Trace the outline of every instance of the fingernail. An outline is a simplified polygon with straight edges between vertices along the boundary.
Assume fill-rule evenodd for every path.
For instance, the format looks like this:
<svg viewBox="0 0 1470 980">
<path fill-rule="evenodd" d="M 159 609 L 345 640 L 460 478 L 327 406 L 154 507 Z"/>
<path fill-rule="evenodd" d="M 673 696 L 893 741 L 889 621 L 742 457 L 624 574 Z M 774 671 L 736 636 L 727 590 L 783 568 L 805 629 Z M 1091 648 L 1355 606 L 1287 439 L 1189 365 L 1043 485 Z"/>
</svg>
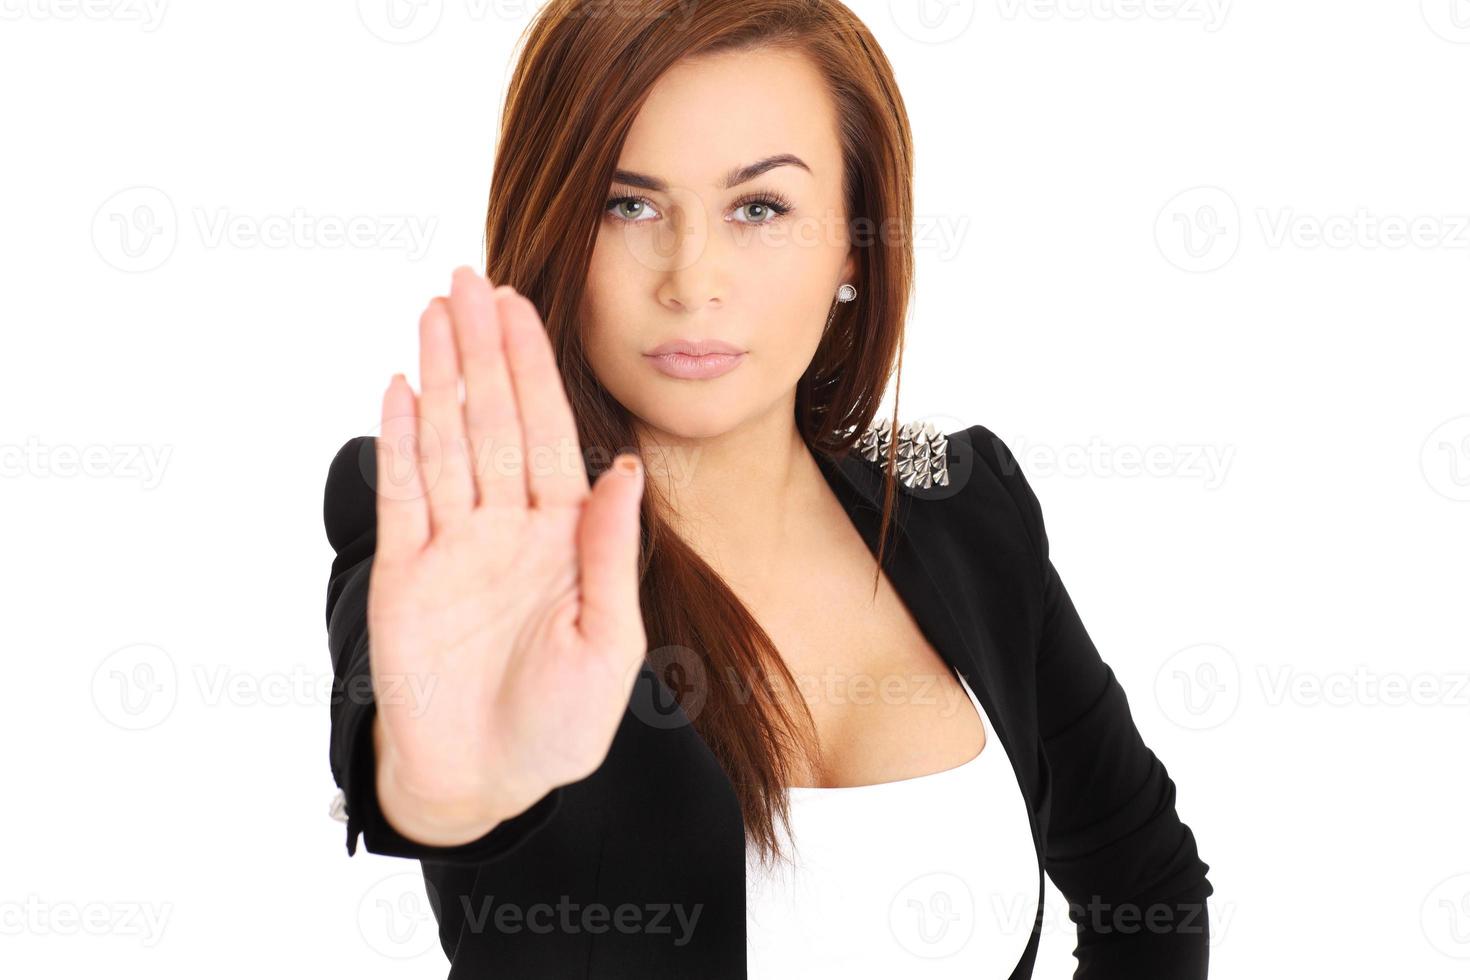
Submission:
<svg viewBox="0 0 1470 980">
<path fill-rule="evenodd" d="M 617 466 L 622 473 L 627 476 L 634 476 L 638 474 L 640 469 L 640 463 L 637 457 L 632 455 L 624 454 L 619 457 L 617 461 Z"/>
</svg>

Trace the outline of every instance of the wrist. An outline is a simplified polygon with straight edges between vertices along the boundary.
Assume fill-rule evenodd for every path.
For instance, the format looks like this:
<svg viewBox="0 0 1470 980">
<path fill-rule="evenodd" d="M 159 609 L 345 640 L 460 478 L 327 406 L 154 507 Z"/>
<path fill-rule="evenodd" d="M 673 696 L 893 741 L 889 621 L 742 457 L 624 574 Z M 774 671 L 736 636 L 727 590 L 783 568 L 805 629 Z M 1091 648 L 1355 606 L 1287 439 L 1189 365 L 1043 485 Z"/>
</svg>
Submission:
<svg viewBox="0 0 1470 980">
<path fill-rule="evenodd" d="M 424 791 L 405 779 L 396 754 L 385 738 L 380 717 L 375 714 L 372 733 L 376 763 L 376 788 L 380 811 L 393 828 L 406 837 L 429 846 L 453 846 L 477 840 L 519 810 L 495 792 L 487 791 L 471 794 L 448 794 Z"/>
</svg>

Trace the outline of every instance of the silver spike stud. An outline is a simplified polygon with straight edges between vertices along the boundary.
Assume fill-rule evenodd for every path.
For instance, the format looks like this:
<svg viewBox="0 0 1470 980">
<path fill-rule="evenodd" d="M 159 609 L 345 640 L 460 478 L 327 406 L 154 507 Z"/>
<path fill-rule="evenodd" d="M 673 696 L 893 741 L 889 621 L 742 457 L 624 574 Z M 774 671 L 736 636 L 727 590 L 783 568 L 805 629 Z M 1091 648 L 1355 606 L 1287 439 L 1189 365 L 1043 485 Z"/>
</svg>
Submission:
<svg viewBox="0 0 1470 980">
<path fill-rule="evenodd" d="M 898 478 L 904 486 L 928 489 L 935 485 L 948 487 L 947 456 L 947 437 L 929 421 L 904 423 L 899 427 L 896 468 Z M 886 462 L 892 439 L 889 422 L 878 421 L 871 424 L 855 444 L 860 454 L 868 460 L 882 463 Z"/>
</svg>

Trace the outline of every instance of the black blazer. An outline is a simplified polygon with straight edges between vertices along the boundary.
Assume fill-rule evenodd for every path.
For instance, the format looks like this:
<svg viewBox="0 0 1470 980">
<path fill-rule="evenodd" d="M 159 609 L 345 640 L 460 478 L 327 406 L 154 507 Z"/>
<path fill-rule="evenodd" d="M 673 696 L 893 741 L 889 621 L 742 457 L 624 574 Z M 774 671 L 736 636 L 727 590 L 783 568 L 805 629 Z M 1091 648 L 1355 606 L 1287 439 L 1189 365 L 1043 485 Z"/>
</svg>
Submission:
<svg viewBox="0 0 1470 980">
<path fill-rule="evenodd" d="M 330 765 L 346 811 L 348 855 L 361 833 L 370 853 L 419 858 L 452 978 L 746 978 L 744 829 L 733 787 L 658 675 L 645 663 L 604 764 L 584 780 L 561 786 L 474 842 L 447 848 L 424 846 L 396 833 L 376 806 L 365 607 L 375 542 L 374 438 L 362 436 L 345 442 L 330 465 L 324 502 L 326 533 L 336 553 L 327 593 L 328 643 L 336 675 L 331 710 Z M 1051 560 L 1039 502 L 1006 445 L 982 425 L 948 434 L 948 486 L 896 489 L 898 537 L 885 572 L 935 650 L 967 680 L 983 704 L 1020 780 L 1036 844 L 1039 892 L 1047 873 L 1065 896 L 1078 933 L 1076 977 L 1091 980 L 1193 980 L 1207 975 L 1209 934 L 1204 899 L 1214 892 L 1190 829 L 1175 812 L 1175 784 L 1135 727 L 1123 689 L 1093 645 Z M 851 452 L 839 460 L 817 455 L 820 469 L 875 554 L 881 489 L 879 465 Z M 1039 907 L 1030 941 L 1010 980 L 1031 978 L 1044 913 Z"/>
</svg>

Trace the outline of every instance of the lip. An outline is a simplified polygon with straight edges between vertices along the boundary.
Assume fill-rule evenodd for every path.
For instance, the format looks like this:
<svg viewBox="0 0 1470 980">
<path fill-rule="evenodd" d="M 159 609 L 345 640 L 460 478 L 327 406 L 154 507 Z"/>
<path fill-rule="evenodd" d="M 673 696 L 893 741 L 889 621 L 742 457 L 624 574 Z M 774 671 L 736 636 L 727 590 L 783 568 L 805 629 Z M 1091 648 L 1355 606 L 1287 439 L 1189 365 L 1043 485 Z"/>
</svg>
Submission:
<svg viewBox="0 0 1470 980">
<path fill-rule="evenodd" d="M 733 370 L 744 358 L 745 352 L 723 352 L 694 355 L 678 351 L 666 353 L 645 355 L 657 370 L 668 376 L 679 379 L 702 380 L 716 378 Z"/>
<path fill-rule="evenodd" d="M 680 338 L 659 345 L 645 353 L 651 356 L 679 353 L 694 356 L 713 354 L 740 354 L 746 351 L 733 344 L 715 339 L 703 340 L 691 340 Z"/>
<path fill-rule="evenodd" d="M 644 354 L 656 369 L 668 376 L 681 379 L 704 380 L 722 376 L 737 367 L 747 352 L 739 346 L 717 339 L 697 340 L 679 338 L 653 347 Z"/>
</svg>

